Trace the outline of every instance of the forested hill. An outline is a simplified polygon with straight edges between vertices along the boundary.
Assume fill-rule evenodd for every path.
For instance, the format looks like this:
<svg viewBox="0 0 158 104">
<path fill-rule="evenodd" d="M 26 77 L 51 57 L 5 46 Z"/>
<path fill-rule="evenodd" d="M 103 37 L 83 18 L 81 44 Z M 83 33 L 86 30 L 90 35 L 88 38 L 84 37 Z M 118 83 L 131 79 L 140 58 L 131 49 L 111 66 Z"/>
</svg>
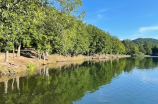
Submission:
<svg viewBox="0 0 158 104">
<path fill-rule="evenodd" d="M 146 40 L 148 43 L 149 44 L 158 44 L 158 39 L 148 38 L 139 38 L 131 41 L 135 42 L 133 43 L 140 44 L 144 44 Z"/>
</svg>

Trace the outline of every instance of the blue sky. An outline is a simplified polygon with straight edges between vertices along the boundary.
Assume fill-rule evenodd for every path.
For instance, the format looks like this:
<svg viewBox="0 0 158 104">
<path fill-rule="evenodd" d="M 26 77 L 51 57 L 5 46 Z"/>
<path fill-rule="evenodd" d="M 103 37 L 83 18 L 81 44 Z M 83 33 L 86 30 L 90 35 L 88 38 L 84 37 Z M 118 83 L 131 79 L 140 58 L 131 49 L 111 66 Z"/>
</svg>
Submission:
<svg viewBox="0 0 158 104">
<path fill-rule="evenodd" d="M 98 27 L 103 30 L 108 31 L 112 34 L 110 35 L 116 36 L 120 39 L 127 39 L 146 38 L 154 38 L 158 39 L 158 0 L 83 0 L 83 4 L 84 8 L 86 11 L 85 22 L 88 24 L 92 24 Z"/>
</svg>

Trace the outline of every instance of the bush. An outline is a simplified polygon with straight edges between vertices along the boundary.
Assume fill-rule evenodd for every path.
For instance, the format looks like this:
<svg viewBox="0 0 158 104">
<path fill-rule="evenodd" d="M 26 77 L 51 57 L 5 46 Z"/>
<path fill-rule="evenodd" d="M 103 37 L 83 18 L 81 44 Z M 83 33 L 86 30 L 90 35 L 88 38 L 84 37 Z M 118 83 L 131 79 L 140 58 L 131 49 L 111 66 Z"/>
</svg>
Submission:
<svg viewBox="0 0 158 104">
<path fill-rule="evenodd" d="M 131 55 L 133 57 L 140 57 L 145 55 L 141 52 L 138 52 Z"/>
</svg>

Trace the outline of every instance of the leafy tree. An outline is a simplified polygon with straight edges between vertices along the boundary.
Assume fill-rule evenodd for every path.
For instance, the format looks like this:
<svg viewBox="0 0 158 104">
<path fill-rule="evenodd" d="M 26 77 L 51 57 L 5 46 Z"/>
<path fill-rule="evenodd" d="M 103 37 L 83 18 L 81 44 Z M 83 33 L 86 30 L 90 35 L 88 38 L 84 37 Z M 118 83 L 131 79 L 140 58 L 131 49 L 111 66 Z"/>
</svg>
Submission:
<svg viewBox="0 0 158 104">
<path fill-rule="evenodd" d="M 144 44 L 144 48 L 145 50 L 147 55 L 153 54 L 152 53 L 152 52 L 151 48 L 146 40 Z"/>
<path fill-rule="evenodd" d="M 125 53 L 130 55 L 135 53 L 138 52 L 139 52 L 138 45 L 132 42 L 133 41 L 126 39 L 128 40 L 123 40 L 122 43 L 124 44 L 125 48 Z"/>
<path fill-rule="evenodd" d="M 111 39 L 111 52 L 115 54 L 124 53 L 125 53 L 125 48 L 121 41 L 116 37 L 112 36 Z"/>
<path fill-rule="evenodd" d="M 145 54 L 146 52 L 143 45 L 139 45 L 139 51 Z"/>
</svg>

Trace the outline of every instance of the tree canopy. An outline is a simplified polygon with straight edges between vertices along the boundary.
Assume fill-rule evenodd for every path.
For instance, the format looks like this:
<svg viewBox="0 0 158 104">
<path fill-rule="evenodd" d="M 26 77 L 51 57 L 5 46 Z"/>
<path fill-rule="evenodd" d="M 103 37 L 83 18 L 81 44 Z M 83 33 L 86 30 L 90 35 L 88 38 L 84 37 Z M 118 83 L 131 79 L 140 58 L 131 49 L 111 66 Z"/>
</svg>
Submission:
<svg viewBox="0 0 158 104">
<path fill-rule="evenodd" d="M 156 44 L 154 45 L 158 44 L 158 40 L 157 39 L 149 38 L 136 38 L 138 39 L 132 40 L 132 41 L 137 44 L 144 44 L 146 40 L 148 43 L 149 44 Z"/>
<path fill-rule="evenodd" d="M 150 44 L 150 40 L 145 40 L 149 43 L 143 45 L 143 46 L 135 44 L 136 42 L 130 40 L 126 40 L 120 41 L 116 36 L 112 36 L 109 32 L 104 31 L 93 25 L 84 23 L 83 19 L 85 12 L 82 8 L 82 0 L 52 0 L 54 1 L 48 0 L 30 0 L 26 1 L 18 0 L 4 0 L 0 2 L 0 39 L 1 47 L 2 51 L 6 52 L 6 56 L 5 61 L 8 62 L 8 55 L 9 51 L 17 51 L 17 56 L 20 56 L 20 52 L 21 48 L 30 47 L 35 48 L 38 53 L 40 57 L 42 56 L 45 57 L 46 53 L 56 53 L 62 55 L 70 55 L 72 56 L 80 54 L 86 55 L 101 54 L 130 54 L 128 55 L 134 54 L 140 51 L 145 54 L 149 54 L 156 53 L 156 46 Z M 136 41 L 141 40 L 140 38 Z M 156 43 L 156 40 L 153 41 Z"/>
</svg>

